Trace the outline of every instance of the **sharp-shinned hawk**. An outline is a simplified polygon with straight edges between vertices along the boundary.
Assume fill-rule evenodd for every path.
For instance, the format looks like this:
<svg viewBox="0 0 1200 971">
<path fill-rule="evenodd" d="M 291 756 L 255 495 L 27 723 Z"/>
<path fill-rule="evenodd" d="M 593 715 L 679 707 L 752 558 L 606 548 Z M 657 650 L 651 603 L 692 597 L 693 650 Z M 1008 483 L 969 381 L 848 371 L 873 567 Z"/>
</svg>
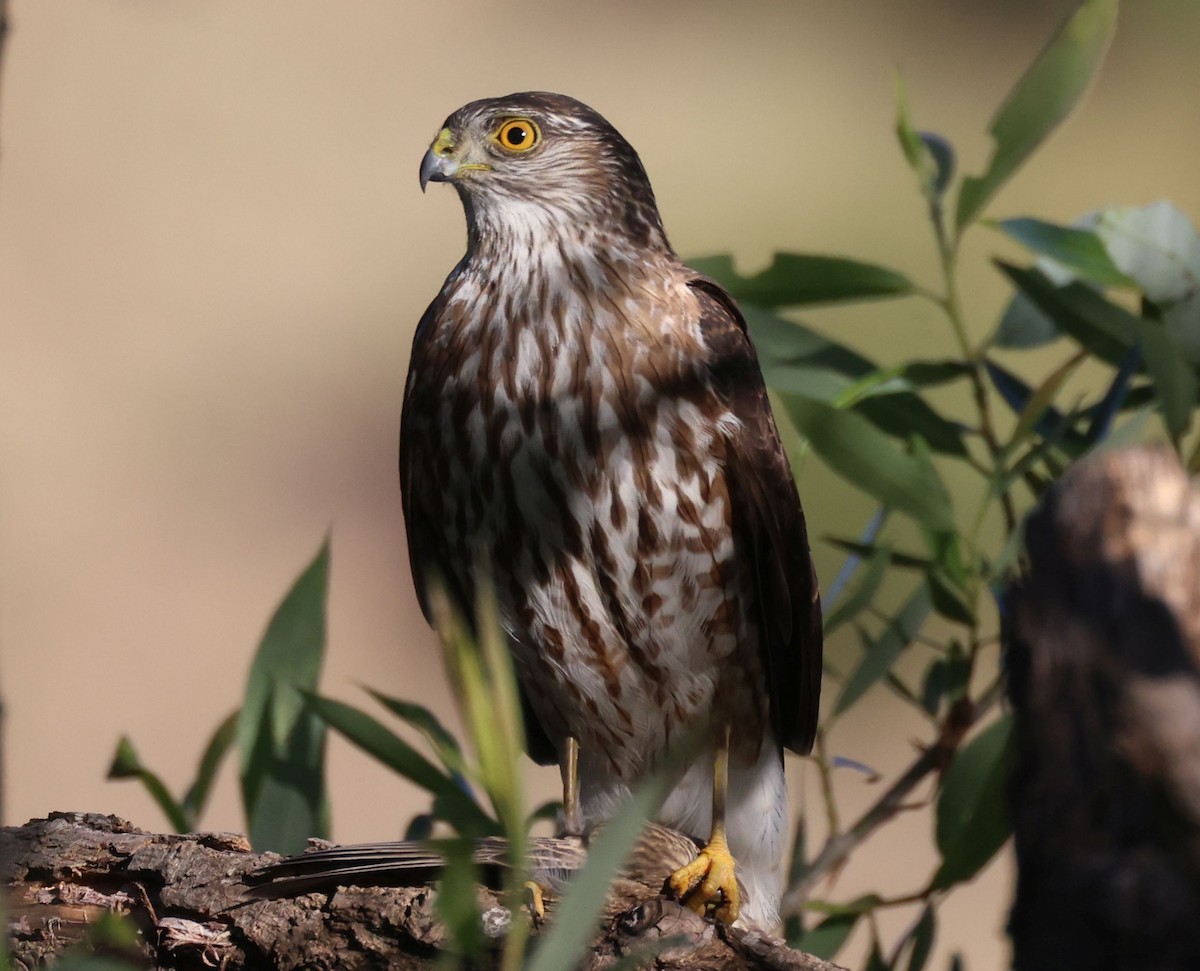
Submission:
<svg viewBox="0 0 1200 971">
<path fill-rule="evenodd" d="M 611 816 L 674 740 L 695 725 L 710 725 L 709 743 L 665 802 L 659 821 L 709 841 L 696 866 L 678 871 L 672 886 L 698 909 L 715 905 L 720 919 L 735 919 L 740 907 L 730 852 L 746 890 L 741 914 L 763 926 L 776 923 L 788 816 L 781 749 L 808 752 L 817 720 L 822 648 L 820 603 L 801 506 L 743 318 L 720 285 L 684 266 L 668 242 L 647 176 L 635 151 L 604 118 L 580 102 L 554 93 L 524 93 L 470 103 L 449 116 L 421 165 L 421 182 L 450 182 L 467 211 L 467 250 L 418 324 L 404 399 L 400 467 L 412 573 L 424 605 L 427 578 L 435 574 L 466 613 L 473 608 L 480 562 L 490 573 L 525 704 L 530 754 L 539 762 L 577 763 L 578 793 L 565 792 L 569 825 L 591 826 Z"/>
</svg>

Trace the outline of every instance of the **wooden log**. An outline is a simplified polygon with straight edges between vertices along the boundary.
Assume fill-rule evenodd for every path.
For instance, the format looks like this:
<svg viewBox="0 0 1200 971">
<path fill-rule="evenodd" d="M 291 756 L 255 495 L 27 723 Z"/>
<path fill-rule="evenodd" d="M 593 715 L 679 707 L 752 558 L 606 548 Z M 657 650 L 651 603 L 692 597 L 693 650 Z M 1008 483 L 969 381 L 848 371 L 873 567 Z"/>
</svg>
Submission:
<svg viewBox="0 0 1200 971">
<path fill-rule="evenodd" d="M 0 830 L 0 875 L 5 880 L 9 944 L 14 960 L 29 968 L 43 964 L 80 939 L 99 913 L 110 910 L 127 915 L 140 928 L 140 947 L 149 966 L 166 968 L 289 969 L 434 969 L 448 941 L 434 910 L 434 886 L 340 887 L 276 899 L 251 896 L 245 877 L 279 856 L 253 853 L 241 834 L 156 834 L 144 832 L 114 816 L 57 812 L 48 818 Z M 773 971 L 838 971 L 836 966 L 788 948 L 782 941 L 754 931 L 719 927 L 632 881 L 624 881 L 580 966 L 589 970 L 607 967 L 628 953 L 669 936 L 680 940 L 648 966 L 664 969 L 769 969 Z M 499 943 L 513 919 L 528 919 L 524 906 L 510 911 L 496 891 L 479 887 L 484 934 Z"/>
</svg>

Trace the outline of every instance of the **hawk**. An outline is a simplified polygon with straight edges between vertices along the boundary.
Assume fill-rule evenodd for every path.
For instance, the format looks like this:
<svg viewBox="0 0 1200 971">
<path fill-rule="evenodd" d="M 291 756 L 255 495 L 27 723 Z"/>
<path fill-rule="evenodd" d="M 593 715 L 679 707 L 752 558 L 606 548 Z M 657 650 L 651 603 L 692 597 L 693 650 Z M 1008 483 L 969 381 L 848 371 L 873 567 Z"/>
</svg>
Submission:
<svg viewBox="0 0 1200 971">
<path fill-rule="evenodd" d="M 810 751 L 818 712 L 822 643 L 819 597 L 801 506 L 743 318 L 720 285 L 684 266 L 668 242 L 647 175 L 633 147 L 596 111 L 565 95 L 531 92 L 471 102 L 450 115 L 421 162 L 420 183 L 450 182 L 467 214 L 467 249 L 417 326 L 404 398 L 400 455 L 403 504 L 413 576 L 427 616 L 426 584 L 435 574 L 465 612 L 473 608 L 480 566 L 490 575 L 520 684 L 531 757 L 563 768 L 566 829 L 584 831 L 612 816 L 675 739 L 702 725 L 707 741 L 661 809 L 659 822 L 708 841 L 696 860 L 674 873 L 669 885 L 694 908 L 732 922 L 740 914 L 766 927 L 777 922 L 787 818 L 782 750 Z M 741 905 L 734 860 L 748 899 Z"/>
</svg>

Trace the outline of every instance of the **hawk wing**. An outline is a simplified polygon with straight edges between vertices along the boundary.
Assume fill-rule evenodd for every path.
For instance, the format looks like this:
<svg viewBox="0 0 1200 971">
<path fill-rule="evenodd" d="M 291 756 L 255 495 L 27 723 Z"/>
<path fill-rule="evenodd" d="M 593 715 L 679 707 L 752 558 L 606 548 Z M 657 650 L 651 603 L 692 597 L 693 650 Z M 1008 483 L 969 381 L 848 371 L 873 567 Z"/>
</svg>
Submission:
<svg viewBox="0 0 1200 971">
<path fill-rule="evenodd" d="M 822 663 L 822 617 L 818 584 L 810 553 L 806 525 L 795 482 L 773 417 L 758 361 L 743 318 L 732 298 L 713 280 L 698 275 L 688 281 L 701 306 L 699 324 L 710 352 L 709 368 L 714 388 L 741 424 L 738 434 L 728 437 L 725 471 L 731 502 L 735 548 L 753 559 L 754 614 L 759 625 L 774 727 L 780 744 L 801 755 L 811 751 L 817 724 Z"/>
<path fill-rule="evenodd" d="M 437 577 L 460 614 L 473 629 L 475 614 L 475 593 L 468 580 L 466 589 L 452 558 L 455 554 L 445 539 L 440 508 L 432 500 L 430 493 L 422 490 L 413 477 L 418 468 L 435 477 L 433 457 L 436 453 L 428 439 L 429 432 L 413 416 L 422 411 L 431 416 L 437 413 L 440 402 L 416 391 L 419 384 L 412 379 L 421 369 L 438 366 L 430 354 L 428 337 L 443 309 L 443 297 L 440 292 L 423 314 L 415 333 L 402 411 L 399 451 L 399 468 L 402 502 L 411 572 L 421 610 L 429 623 L 434 624 L 428 602 L 428 586 L 431 577 Z M 540 765 L 555 764 L 558 752 L 531 708 L 524 688 L 517 681 L 525 724 L 526 748 L 531 758 Z M 430 488 L 438 489 L 435 481 Z"/>
</svg>

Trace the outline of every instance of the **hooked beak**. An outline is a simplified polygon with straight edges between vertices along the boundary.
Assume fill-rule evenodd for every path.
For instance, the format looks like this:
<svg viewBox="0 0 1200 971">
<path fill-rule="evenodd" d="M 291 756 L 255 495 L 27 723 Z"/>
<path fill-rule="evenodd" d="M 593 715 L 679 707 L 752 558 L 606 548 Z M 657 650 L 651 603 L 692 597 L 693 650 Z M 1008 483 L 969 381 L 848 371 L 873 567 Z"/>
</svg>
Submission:
<svg viewBox="0 0 1200 971">
<path fill-rule="evenodd" d="M 489 163 L 465 161 L 464 154 L 469 155 L 469 143 L 465 152 L 456 143 L 455 137 L 449 128 L 443 128 L 423 158 L 420 169 L 420 182 L 423 193 L 429 182 L 442 182 L 453 181 L 473 171 L 486 171 L 492 169 Z"/>
<path fill-rule="evenodd" d="M 423 158 L 420 169 L 420 182 L 423 193 L 429 181 L 442 182 L 449 181 L 458 169 L 459 162 L 454 153 L 455 144 L 453 135 L 449 128 L 443 128 Z"/>
</svg>

